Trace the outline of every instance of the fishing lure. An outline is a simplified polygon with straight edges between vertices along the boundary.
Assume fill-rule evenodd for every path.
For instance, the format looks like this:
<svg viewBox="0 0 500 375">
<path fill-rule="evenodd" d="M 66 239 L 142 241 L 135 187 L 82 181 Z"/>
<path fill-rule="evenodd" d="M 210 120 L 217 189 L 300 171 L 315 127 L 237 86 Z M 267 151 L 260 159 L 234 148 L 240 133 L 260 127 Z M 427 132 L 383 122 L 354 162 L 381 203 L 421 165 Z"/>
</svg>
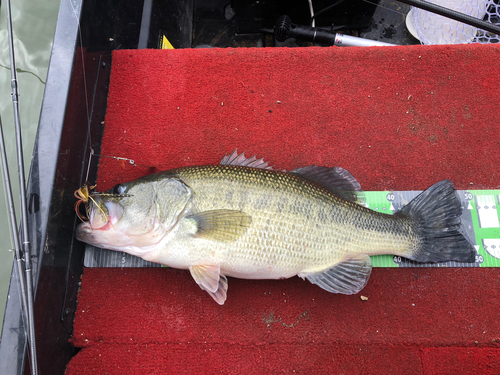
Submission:
<svg viewBox="0 0 500 375">
<path fill-rule="evenodd" d="M 97 195 L 101 196 L 124 197 L 132 197 L 128 194 L 117 194 L 103 193 L 94 191 L 97 185 L 91 185 L 86 181 L 83 186 L 75 191 L 74 196 L 78 199 L 76 203 L 75 201 L 74 208 L 77 215 L 82 222 L 89 221 L 89 212 L 90 208 L 88 203 L 90 199 L 98 208 L 104 215 L 107 219 L 108 216 L 92 197 Z M 80 212 L 80 204 L 85 203 L 86 212 L 86 216 Z"/>
<path fill-rule="evenodd" d="M 73 205 L 77 215 L 82 222 L 90 220 L 88 218 L 89 209 L 88 204 L 89 199 L 92 199 L 90 193 L 95 189 L 96 185 L 91 186 L 87 181 L 85 184 L 74 192 L 74 196 L 79 200 Z M 82 215 L 79 208 L 81 203 L 85 204 L 87 216 Z"/>
</svg>

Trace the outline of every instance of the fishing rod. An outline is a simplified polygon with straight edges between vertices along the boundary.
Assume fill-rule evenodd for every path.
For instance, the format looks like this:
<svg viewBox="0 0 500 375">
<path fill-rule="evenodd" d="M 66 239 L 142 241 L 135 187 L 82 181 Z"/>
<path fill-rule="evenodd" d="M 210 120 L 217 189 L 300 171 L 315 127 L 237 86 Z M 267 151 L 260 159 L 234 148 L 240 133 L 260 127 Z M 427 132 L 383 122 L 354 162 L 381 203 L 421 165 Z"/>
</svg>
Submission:
<svg viewBox="0 0 500 375">
<path fill-rule="evenodd" d="M 18 233 L 14 202 L 12 192 L 6 152 L 3 133 L 3 126 L 0 116 L 0 150 L 2 161 L 2 166 L 9 213 L 11 228 L 11 233 L 13 238 L 14 244 L 15 270 L 17 271 L 17 275 L 21 299 L 21 308 L 23 316 L 23 321 L 26 328 L 28 323 L 28 307 L 26 285 L 26 281 L 24 273 L 23 257 Z"/>
<path fill-rule="evenodd" d="M 31 371 L 32 375 L 37 375 L 38 371 L 35 334 L 34 311 L 34 302 L 33 281 L 31 263 L 31 246 L 29 238 L 25 175 L 24 172 L 24 165 L 19 108 L 18 94 L 17 75 L 15 65 L 15 61 L 13 37 L 11 10 L 10 0 L 6 0 L 6 7 L 9 46 L 12 98 L 15 127 L 19 181 L 22 235 L 22 247 L 24 258 L 24 270 L 26 278 L 25 300 L 27 309 L 27 320 L 28 340 L 30 352 Z"/>
</svg>

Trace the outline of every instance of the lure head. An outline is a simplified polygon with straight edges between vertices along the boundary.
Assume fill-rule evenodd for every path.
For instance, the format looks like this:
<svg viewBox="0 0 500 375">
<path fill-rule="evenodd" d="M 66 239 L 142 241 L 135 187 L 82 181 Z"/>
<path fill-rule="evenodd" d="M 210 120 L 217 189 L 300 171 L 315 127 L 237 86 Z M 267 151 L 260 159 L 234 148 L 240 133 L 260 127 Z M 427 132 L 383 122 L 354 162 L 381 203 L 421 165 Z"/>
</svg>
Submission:
<svg viewBox="0 0 500 375">
<path fill-rule="evenodd" d="M 96 185 L 91 186 L 88 182 L 84 182 L 86 183 L 79 189 L 74 192 L 74 196 L 79 200 L 75 203 L 74 208 L 76 212 L 77 215 L 82 222 L 88 220 L 88 203 L 91 192 L 91 191 L 95 189 Z M 83 202 L 84 203 L 86 210 L 86 212 L 87 216 L 82 215 L 81 211 L 80 210 L 80 206 Z"/>
</svg>

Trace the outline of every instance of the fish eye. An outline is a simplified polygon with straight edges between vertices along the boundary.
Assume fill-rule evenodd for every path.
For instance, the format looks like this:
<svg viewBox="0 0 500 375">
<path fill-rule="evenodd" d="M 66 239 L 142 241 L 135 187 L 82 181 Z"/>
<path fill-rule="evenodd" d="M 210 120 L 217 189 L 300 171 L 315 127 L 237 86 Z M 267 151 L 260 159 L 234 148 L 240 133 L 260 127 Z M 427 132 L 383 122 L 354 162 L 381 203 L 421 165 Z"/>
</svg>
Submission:
<svg viewBox="0 0 500 375">
<path fill-rule="evenodd" d="M 123 184 L 118 184 L 114 186 L 113 190 L 113 194 L 118 195 L 123 195 L 126 190 L 126 186 Z"/>
</svg>

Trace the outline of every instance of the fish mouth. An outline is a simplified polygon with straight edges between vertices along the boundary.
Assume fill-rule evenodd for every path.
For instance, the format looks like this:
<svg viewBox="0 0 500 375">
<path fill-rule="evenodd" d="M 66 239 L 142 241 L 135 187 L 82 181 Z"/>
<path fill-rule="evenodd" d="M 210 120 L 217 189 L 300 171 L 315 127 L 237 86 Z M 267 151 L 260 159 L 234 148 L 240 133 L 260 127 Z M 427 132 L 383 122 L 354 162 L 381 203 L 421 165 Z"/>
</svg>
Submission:
<svg viewBox="0 0 500 375">
<path fill-rule="evenodd" d="M 109 231 L 112 227 L 109 221 L 101 228 L 92 228 L 91 222 L 87 221 L 78 225 L 75 231 L 75 238 L 80 241 L 91 245 L 96 247 L 105 248 L 106 246 L 106 240 L 101 237 L 105 237 L 105 233 Z"/>
<path fill-rule="evenodd" d="M 149 237 L 142 241 L 141 240 L 141 236 L 131 236 L 112 225 L 111 219 L 105 226 L 95 229 L 89 221 L 83 222 L 76 227 L 74 235 L 77 240 L 95 247 L 118 251 L 124 251 L 136 256 L 141 256 L 148 252 L 152 246 L 156 244 L 158 240 L 153 243 L 152 244 Z"/>
<path fill-rule="evenodd" d="M 105 204 L 99 204 L 93 201 L 88 210 L 88 220 L 78 225 L 75 231 L 75 236 L 77 240 L 87 243 L 97 247 L 104 247 L 104 244 L 97 239 L 103 234 L 113 228 L 113 219 L 110 212 Z"/>
<path fill-rule="evenodd" d="M 78 225 L 75 231 L 75 236 L 77 240 L 87 243 L 93 243 L 94 235 L 95 230 L 91 227 L 91 222 L 90 224 L 89 220 Z"/>
<path fill-rule="evenodd" d="M 95 198 L 88 202 L 88 221 L 90 228 L 94 230 L 104 231 L 108 231 L 112 226 L 118 222 L 123 214 L 123 209 L 120 204 L 109 201 L 104 201 L 100 196 L 96 196 Z"/>
</svg>

